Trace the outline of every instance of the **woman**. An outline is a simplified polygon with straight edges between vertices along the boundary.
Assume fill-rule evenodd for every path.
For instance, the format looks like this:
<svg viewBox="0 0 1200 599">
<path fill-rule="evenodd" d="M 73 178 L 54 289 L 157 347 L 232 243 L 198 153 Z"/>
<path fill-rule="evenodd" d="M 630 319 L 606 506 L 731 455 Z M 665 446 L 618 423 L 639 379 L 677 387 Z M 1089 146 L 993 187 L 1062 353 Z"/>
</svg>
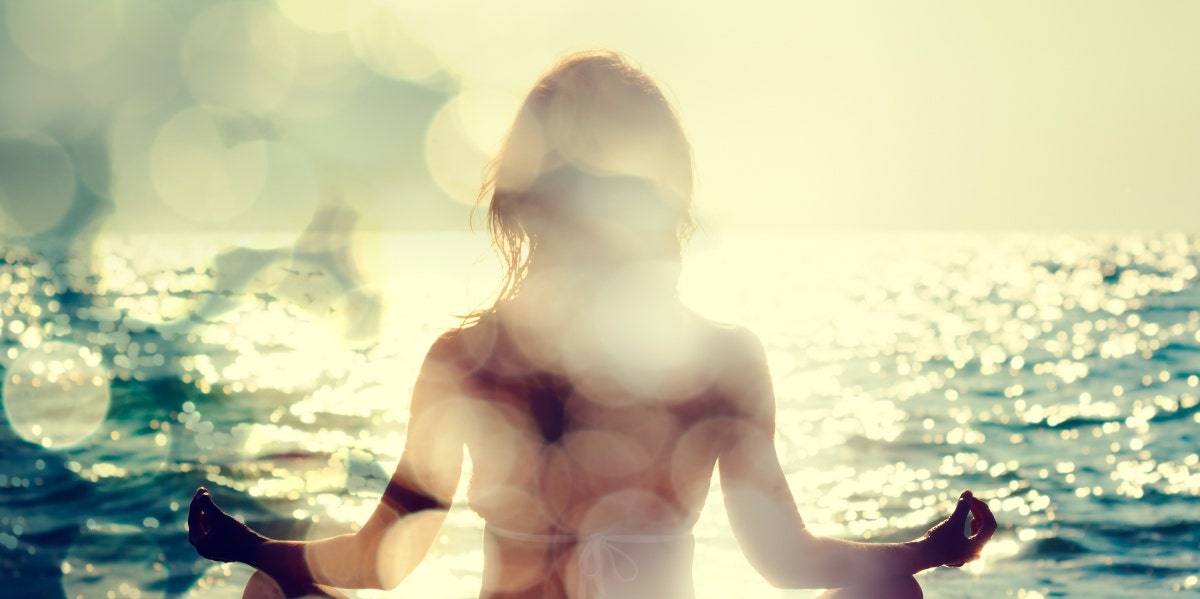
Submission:
<svg viewBox="0 0 1200 599">
<path fill-rule="evenodd" d="M 265 539 L 221 511 L 203 488 L 196 493 L 189 518 L 190 537 L 201 556 L 246 563 L 260 570 L 247 594 L 270 578 L 288 596 L 325 593 L 325 587 L 392 588 L 419 563 L 436 537 L 459 481 L 464 446 L 475 468 L 468 492 L 469 504 L 486 522 L 482 598 L 614 597 L 659 599 L 692 597 L 693 526 L 717 469 L 733 530 L 752 564 L 771 584 L 786 588 L 830 588 L 829 597 L 920 597 L 913 574 L 931 567 L 962 564 L 976 557 L 997 526 L 986 505 L 965 491 L 950 517 L 910 544 L 859 544 L 813 535 L 800 517 L 773 447 L 775 405 L 763 345 L 745 329 L 710 323 L 682 306 L 675 295 L 681 248 L 693 228 L 691 150 L 677 118 L 653 80 L 615 54 L 594 51 L 570 56 L 540 80 L 525 101 L 480 198 L 489 200 L 489 230 L 507 270 L 495 304 L 433 343 L 416 383 L 404 453 L 375 512 L 359 532 L 309 543 Z"/>
</svg>

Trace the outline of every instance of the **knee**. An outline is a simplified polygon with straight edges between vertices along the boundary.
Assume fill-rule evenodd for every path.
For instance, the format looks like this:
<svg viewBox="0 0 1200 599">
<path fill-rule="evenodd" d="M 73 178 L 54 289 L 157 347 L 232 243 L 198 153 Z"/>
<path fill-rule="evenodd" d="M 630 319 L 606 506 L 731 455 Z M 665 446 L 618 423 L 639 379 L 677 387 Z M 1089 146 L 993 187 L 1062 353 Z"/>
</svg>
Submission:
<svg viewBox="0 0 1200 599">
<path fill-rule="evenodd" d="M 256 571 L 248 580 L 243 592 L 242 599 L 285 599 L 285 595 L 280 587 L 273 578 L 260 571 Z"/>
<path fill-rule="evenodd" d="M 919 584 L 913 576 L 907 576 L 896 580 L 895 585 L 895 590 L 888 596 L 900 599 L 923 599 L 923 592 Z"/>
<path fill-rule="evenodd" d="M 887 597 L 891 599 L 923 599 L 925 595 L 916 579 L 911 576 L 902 576 L 897 579 L 888 580 L 881 585 L 883 593 L 875 595 L 875 597 Z"/>
</svg>

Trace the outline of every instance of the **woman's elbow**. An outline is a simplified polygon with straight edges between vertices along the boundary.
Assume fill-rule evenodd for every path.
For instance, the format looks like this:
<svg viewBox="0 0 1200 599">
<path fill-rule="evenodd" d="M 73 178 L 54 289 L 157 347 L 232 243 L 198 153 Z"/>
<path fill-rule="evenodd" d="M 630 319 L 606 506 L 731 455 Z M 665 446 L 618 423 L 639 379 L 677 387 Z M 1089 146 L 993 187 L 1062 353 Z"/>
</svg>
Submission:
<svg viewBox="0 0 1200 599">
<path fill-rule="evenodd" d="M 364 588 L 388 591 L 395 589 L 415 568 L 419 561 L 412 553 L 396 551 L 401 548 L 391 544 L 379 544 L 370 547 L 362 553 L 361 574 L 360 578 L 364 581 Z"/>
<path fill-rule="evenodd" d="M 376 590 L 391 591 L 398 587 L 404 576 L 391 576 L 379 571 L 376 575 L 369 579 L 371 583 L 364 588 Z"/>
<path fill-rule="evenodd" d="M 811 589 L 828 588 L 828 582 L 825 577 L 800 564 L 793 563 L 787 566 L 781 566 L 766 568 L 759 568 L 758 572 L 765 582 L 774 588 L 791 590 L 798 589 Z"/>
<path fill-rule="evenodd" d="M 821 551 L 813 535 L 803 531 L 788 547 L 786 551 L 759 552 L 752 562 L 760 576 L 771 586 L 781 589 L 817 589 L 835 586 L 846 578 L 844 573 L 839 571 L 838 565 L 830 562 Z"/>
<path fill-rule="evenodd" d="M 362 577 L 371 589 L 392 590 L 416 568 L 436 539 L 436 533 L 445 517 L 445 511 L 426 510 L 417 514 L 411 514 L 383 527 L 367 527 L 357 535 L 359 555 L 359 566 Z"/>
<path fill-rule="evenodd" d="M 409 569 L 405 569 L 402 565 L 384 555 L 379 551 L 379 547 L 374 547 L 362 552 L 359 574 L 360 588 L 389 591 L 395 589 L 407 575 Z"/>
</svg>

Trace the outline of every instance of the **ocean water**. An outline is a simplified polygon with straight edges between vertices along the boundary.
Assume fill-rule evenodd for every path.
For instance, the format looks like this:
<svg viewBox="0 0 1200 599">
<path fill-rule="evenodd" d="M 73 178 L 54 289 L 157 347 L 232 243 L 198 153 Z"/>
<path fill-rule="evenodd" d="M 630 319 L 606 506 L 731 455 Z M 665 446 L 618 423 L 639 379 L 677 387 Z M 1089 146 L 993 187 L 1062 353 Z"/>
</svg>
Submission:
<svg viewBox="0 0 1200 599">
<path fill-rule="evenodd" d="M 1001 525 L 982 559 L 962 569 L 940 569 L 919 575 L 928 597 L 1153 597 L 1200 593 L 1200 238 L 1186 235 L 772 234 L 701 238 L 687 261 L 680 293 L 701 312 L 755 329 L 767 345 L 778 401 L 778 450 L 805 521 L 816 532 L 860 540 L 910 540 L 948 513 L 959 492 L 969 487 L 992 507 Z M 172 236 L 102 236 L 60 245 L 7 241 L 0 250 L 0 360 L 4 382 L 0 437 L 0 595 L 16 597 L 238 597 L 250 570 L 198 559 L 186 541 L 186 505 L 196 485 L 208 485 L 222 505 L 271 535 L 311 539 L 350 529 L 372 510 L 404 440 L 407 398 L 421 356 L 438 331 L 485 298 L 496 275 L 480 240 L 463 235 L 395 235 L 229 249 L 229 240 Z M 459 500 L 426 562 L 393 593 L 363 592 L 360 597 L 469 598 L 479 589 L 481 523 Z M 816 592 L 773 590 L 749 568 L 729 530 L 715 487 L 698 526 L 695 576 L 700 597 L 812 597 Z"/>
</svg>

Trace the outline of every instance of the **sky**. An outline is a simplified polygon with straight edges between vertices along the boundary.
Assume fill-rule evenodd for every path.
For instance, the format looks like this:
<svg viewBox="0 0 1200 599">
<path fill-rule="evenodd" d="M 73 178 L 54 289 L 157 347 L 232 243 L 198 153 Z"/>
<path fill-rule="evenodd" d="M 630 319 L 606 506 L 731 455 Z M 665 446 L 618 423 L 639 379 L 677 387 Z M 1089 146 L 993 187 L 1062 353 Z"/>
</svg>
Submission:
<svg viewBox="0 0 1200 599">
<path fill-rule="evenodd" d="M 1194 2 L 792 2 L 449 0 L 440 2 L 280 0 L 169 3 L 147 0 L 6 0 L 0 44 L 0 234 L 35 235 L 51 230 L 82 200 L 109 206 L 102 226 L 114 230 L 275 230 L 294 237 L 328 201 L 344 202 L 360 215 L 360 226 L 407 231 L 465 230 L 484 164 L 494 154 L 523 94 L 541 73 L 569 51 L 600 47 L 620 50 L 656 78 L 676 105 L 695 150 L 698 213 L 709 230 L 984 230 L 1055 231 L 1196 230 L 1200 217 L 1200 6 Z"/>
<path fill-rule="evenodd" d="M 573 23 L 554 33 L 539 31 L 540 6 L 481 15 L 474 25 L 432 35 L 457 48 L 501 46 L 515 30 L 544 46 L 612 45 L 632 55 L 673 92 L 695 146 L 701 205 L 718 222 L 745 226 L 992 229 L 1195 229 L 1200 209 L 1200 4 L 1181 2 L 1145 4 L 1119 2 L 652 2 L 648 8 L 620 7 L 562 9 L 550 22 Z M 503 71 L 507 56 L 502 51 L 457 58 L 473 72 Z M 541 63 L 531 49 L 529 63 Z"/>
</svg>

